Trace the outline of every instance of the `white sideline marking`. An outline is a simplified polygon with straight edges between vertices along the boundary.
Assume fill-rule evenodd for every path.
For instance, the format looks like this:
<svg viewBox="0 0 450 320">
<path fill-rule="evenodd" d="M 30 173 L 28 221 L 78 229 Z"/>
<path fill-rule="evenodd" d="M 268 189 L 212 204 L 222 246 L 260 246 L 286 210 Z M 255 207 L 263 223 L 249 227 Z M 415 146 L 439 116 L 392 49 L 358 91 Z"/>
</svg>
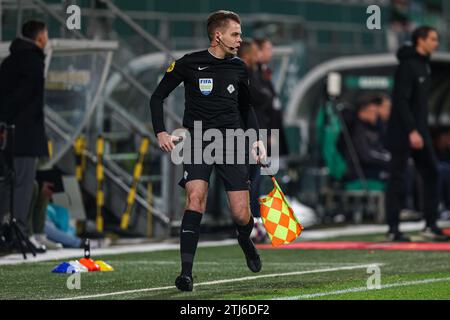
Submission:
<svg viewBox="0 0 450 320">
<path fill-rule="evenodd" d="M 264 265 L 267 266 L 287 266 L 285 265 L 294 266 L 320 266 L 324 267 L 341 266 L 350 266 L 359 265 L 363 262 L 353 263 L 355 262 L 332 262 L 328 263 L 314 262 L 288 262 L 290 263 L 282 262 L 265 262 Z M 181 261 L 175 260 L 118 260 L 108 259 L 108 263 L 115 266 L 130 265 L 179 265 Z M 210 265 L 214 266 L 227 265 L 235 265 L 242 262 L 240 258 L 239 260 L 223 262 L 203 261 L 196 261 L 194 265 Z M 37 264 L 42 265 L 48 265 L 52 266 L 55 265 L 55 262 L 49 261 L 44 261 L 42 262 L 36 262 Z"/>
<path fill-rule="evenodd" d="M 70 259 L 75 258 L 79 258 L 83 256 L 84 250 L 81 248 L 79 249 L 50 250 L 43 254 L 39 254 L 35 257 L 27 253 L 28 260 L 24 260 L 21 254 L 18 253 L 0 257 L 0 265 L 12 265 L 26 263 L 30 263 L 46 261 Z M 179 250 L 179 243 L 149 243 L 149 244 L 117 246 L 105 248 L 91 248 L 91 254 L 97 257 L 107 255 L 116 255 L 125 253 L 129 253 L 152 252 L 170 250 Z M 228 246 L 237 244 L 237 239 L 224 239 L 226 240 L 212 241 L 207 241 L 199 242 L 198 247 L 205 247 Z"/>
<path fill-rule="evenodd" d="M 282 262 L 265 262 L 264 265 L 267 266 L 287 266 L 285 265 L 294 266 L 320 266 L 324 267 L 339 266 L 349 266 L 360 265 L 361 262 L 356 263 L 352 262 L 339 262 L 341 263 L 333 262 L 328 263 L 324 262 L 288 262 L 290 263 Z M 139 264 L 144 265 L 178 265 L 181 263 L 177 260 L 121 260 L 117 260 L 109 259 L 108 262 L 113 265 L 135 265 Z M 205 261 L 196 261 L 194 265 L 211 265 L 215 266 L 226 265 L 234 265 L 241 262 L 240 258 L 239 260 L 223 262 Z M 54 262 L 44 262 L 50 265 Z"/>
<path fill-rule="evenodd" d="M 438 282 L 443 282 L 450 281 L 450 276 L 445 278 L 432 278 L 421 280 L 410 281 L 393 283 L 384 285 L 381 285 L 381 289 L 369 289 L 366 287 L 358 287 L 340 290 L 327 292 L 294 296 L 290 296 L 281 298 L 276 298 L 272 300 L 290 300 L 309 299 L 318 297 L 322 297 L 331 295 L 335 295 L 351 293 L 369 291 L 376 291 L 384 289 L 398 287 L 414 285 L 431 283 Z"/>
<path fill-rule="evenodd" d="M 260 279 L 266 278 L 270 278 L 282 276 L 288 276 L 309 274 L 330 272 L 348 270 L 363 269 L 372 266 L 381 266 L 384 264 L 378 263 L 374 263 L 368 264 L 361 265 L 340 267 L 310 270 L 292 272 L 269 274 L 256 276 L 252 276 L 237 278 L 212 281 L 199 283 L 194 285 L 195 287 L 213 285 L 228 283 L 239 282 Z M 82 296 L 78 296 L 69 298 L 57 299 L 58 300 L 69 300 L 88 299 L 102 297 L 113 296 L 145 292 L 159 291 L 161 290 L 176 289 L 176 286 L 165 286 L 167 287 L 150 288 L 131 290 L 115 292 Z"/>
</svg>

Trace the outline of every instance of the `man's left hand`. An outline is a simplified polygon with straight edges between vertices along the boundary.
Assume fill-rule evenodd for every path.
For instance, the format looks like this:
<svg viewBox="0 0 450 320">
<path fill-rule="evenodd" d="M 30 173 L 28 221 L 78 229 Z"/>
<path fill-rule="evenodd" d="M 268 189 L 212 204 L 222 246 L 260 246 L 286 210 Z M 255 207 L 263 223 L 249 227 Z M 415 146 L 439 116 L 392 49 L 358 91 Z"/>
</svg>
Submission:
<svg viewBox="0 0 450 320">
<path fill-rule="evenodd" d="M 252 147 L 252 151 L 251 152 L 254 159 L 259 165 L 261 162 L 266 160 L 267 156 L 266 148 L 261 140 L 259 140 L 254 143 Z"/>
</svg>

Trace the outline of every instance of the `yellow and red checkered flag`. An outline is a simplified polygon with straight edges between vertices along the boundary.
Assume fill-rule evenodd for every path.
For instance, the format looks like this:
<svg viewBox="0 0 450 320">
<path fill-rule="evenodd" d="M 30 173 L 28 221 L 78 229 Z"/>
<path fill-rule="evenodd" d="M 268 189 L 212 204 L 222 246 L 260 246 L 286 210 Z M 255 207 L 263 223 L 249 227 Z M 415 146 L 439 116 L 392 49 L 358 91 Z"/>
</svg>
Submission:
<svg viewBox="0 0 450 320">
<path fill-rule="evenodd" d="M 267 196 L 260 198 L 260 210 L 263 223 L 268 233 L 272 243 L 272 246 L 278 246 L 283 244 L 287 244 L 295 240 L 300 235 L 303 228 L 299 221 L 297 219 L 285 196 L 273 175 L 272 180 L 274 184 L 274 188 Z"/>
</svg>

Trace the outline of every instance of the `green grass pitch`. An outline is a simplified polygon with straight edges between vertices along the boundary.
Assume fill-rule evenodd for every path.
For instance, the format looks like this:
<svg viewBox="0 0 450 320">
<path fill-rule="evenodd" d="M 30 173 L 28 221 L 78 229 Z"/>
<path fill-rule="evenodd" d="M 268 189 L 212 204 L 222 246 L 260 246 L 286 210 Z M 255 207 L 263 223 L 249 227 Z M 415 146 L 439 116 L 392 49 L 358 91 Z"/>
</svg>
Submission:
<svg viewBox="0 0 450 320">
<path fill-rule="evenodd" d="M 195 287 L 193 292 L 187 293 L 179 292 L 174 286 L 174 281 L 179 272 L 179 254 L 177 250 L 143 253 L 135 253 L 98 257 L 92 252 L 95 259 L 103 259 L 115 268 L 114 272 L 81 273 L 80 289 L 68 290 L 67 285 L 68 274 L 54 274 L 50 272 L 60 261 L 39 262 L 28 264 L 0 266 L 0 299 L 55 299 L 85 297 L 92 299 L 267 299 L 291 298 L 300 299 L 450 299 L 450 252 L 438 251 L 375 251 L 353 250 L 260 250 L 263 261 L 263 270 L 256 275 L 247 269 L 243 254 L 237 245 L 219 247 L 199 248 L 195 259 L 194 274 Z M 380 289 L 367 290 L 367 280 L 371 275 L 363 265 L 380 263 Z"/>
</svg>

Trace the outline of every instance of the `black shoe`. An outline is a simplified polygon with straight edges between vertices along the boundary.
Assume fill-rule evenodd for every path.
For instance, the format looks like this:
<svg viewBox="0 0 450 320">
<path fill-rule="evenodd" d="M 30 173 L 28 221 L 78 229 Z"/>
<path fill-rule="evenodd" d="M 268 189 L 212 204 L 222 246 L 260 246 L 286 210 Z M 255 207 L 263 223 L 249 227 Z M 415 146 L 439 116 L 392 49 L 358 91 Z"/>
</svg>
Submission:
<svg viewBox="0 0 450 320">
<path fill-rule="evenodd" d="M 428 240 L 437 241 L 444 241 L 449 240 L 449 237 L 448 236 L 444 234 L 442 230 L 436 226 L 432 227 L 426 227 L 421 233 L 424 238 Z"/>
<path fill-rule="evenodd" d="M 411 241 L 410 237 L 407 236 L 400 232 L 389 232 L 386 237 L 386 240 L 389 242 L 409 242 Z"/>
<path fill-rule="evenodd" d="M 181 291 L 193 291 L 193 278 L 190 276 L 185 275 L 181 275 L 177 277 L 175 283 L 176 287 Z"/>
<path fill-rule="evenodd" d="M 244 252 L 248 268 L 253 272 L 256 273 L 260 271 L 262 267 L 262 263 L 259 255 L 251 239 L 249 238 L 242 238 L 238 237 L 238 242 L 243 251 Z"/>
</svg>

